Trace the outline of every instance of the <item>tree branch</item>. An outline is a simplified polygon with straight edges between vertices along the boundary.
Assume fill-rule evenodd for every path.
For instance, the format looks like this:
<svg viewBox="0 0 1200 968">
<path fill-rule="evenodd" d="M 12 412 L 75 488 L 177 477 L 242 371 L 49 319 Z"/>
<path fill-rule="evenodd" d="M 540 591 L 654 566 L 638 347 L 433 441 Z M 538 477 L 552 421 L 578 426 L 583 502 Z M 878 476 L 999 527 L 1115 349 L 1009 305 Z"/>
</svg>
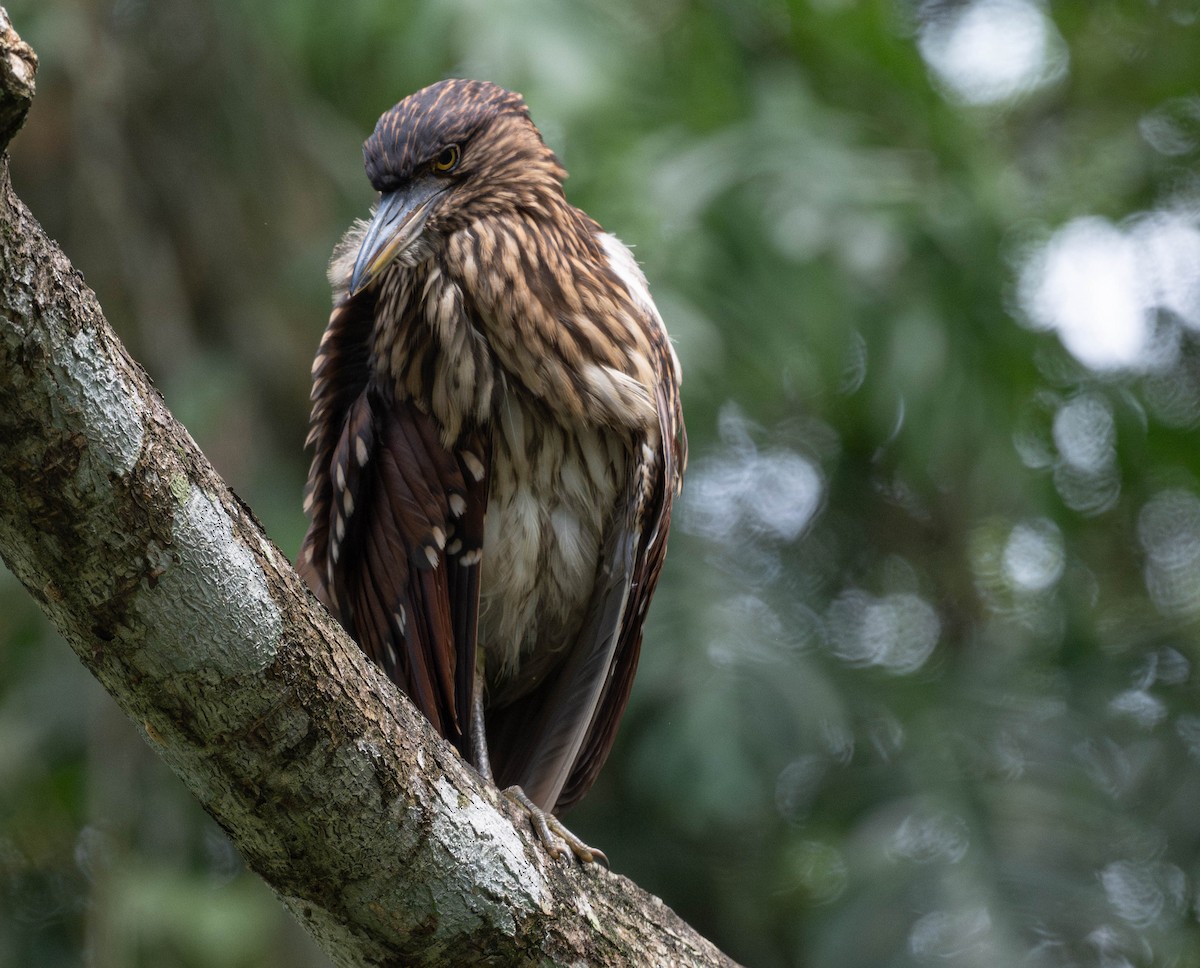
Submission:
<svg viewBox="0 0 1200 968">
<path fill-rule="evenodd" d="M 84 662 L 232 839 L 250 867 L 264 878 L 338 965 L 527 964 L 729 965 L 733 964 L 655 898 L 617 874 L 555 863 L 514 827 L 515 810 L 463 763 L 320 607 L 251 514 L 219 477 L 106 322 L 93 293 L 11 190 L 6 154 L 0 161 L 0 510 L 0 554 Z M 20 126 L 32 98 L 36 58 L 0 10 L 0 152 Z"/>
</svg>

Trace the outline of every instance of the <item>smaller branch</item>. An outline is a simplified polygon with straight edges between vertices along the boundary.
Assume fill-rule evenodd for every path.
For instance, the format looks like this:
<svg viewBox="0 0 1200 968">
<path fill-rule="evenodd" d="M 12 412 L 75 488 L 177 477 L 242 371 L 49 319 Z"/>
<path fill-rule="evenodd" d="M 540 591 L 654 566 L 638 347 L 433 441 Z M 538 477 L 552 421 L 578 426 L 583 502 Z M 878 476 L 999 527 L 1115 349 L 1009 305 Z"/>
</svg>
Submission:
<svg viewBox="0 0 1200 968">
<path fill-rule="evenodd" d="M 38 62 L 35 52 L 15 32 L 6 10 L 0 6 L 0 151 L 4 151 L 25 120 L 35 92 L 35 78 Z"/>
</svg>

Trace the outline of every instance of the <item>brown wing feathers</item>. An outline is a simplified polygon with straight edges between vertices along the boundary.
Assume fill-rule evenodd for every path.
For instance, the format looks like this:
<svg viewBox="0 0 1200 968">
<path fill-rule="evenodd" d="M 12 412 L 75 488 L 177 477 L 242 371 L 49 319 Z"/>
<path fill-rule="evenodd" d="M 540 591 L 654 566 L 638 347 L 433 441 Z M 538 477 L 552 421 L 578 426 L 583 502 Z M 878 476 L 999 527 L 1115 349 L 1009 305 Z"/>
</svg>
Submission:
<svg viewBox="0 0 1200 968">
<path fill-rule="evenodd" d="M 463 435 L 456 455 L 461 477 L 466 489 L 463 495 L 462 509 L 447 536 L 446 556 L 449 562 L 447 576 L 453 639 L 456 649 L 459 674 L 455 708 L 471 712 L 475 671 L 478 616 L 485 518 L 490 480 L 491 452 L 490 436 L 477 430 Z M 455 515 L 458 502 L 451 496 L 451 512 Z M 460 712 L 465 732 L 467 713 Z"/>
<path fill-rule="evenodd" d="M 615 655 L 608 669 L 603 693 L 569 777 L 558 797 L 554 810 L 565 811 L 582 797 L 594 782 L 612 747 L 620 720 L 628 701 L 640 653 L 645 616 L 665 559 L 672 503 L 678 489 L 687 448 L 686 435 L 680 412 L 677 390 L 669 389 L 666 380 L 657 386 L 656 396 L 662 437 L 662 452 L 652 460 L 639 463 L 637 491 L 634 501 L 633 530 L 637 537 L 636 555 L 632 567 L 630 595 L 623 614 Z"/>
<path fill-rule="evenodd" d="M 309 474 L 305 504 L 312 523 L 302 545 L 298 569 L 321 600 L 331 608 L 329 542 L 333 533 L 329 526 L 329 517 L 334 501 L 334 482 L 329 473 L 333 452 L 341 438 L 348 410 L 361 393 L 369 377 L 369 335 L 373 326 L 374 298 L 342 302 L 333 312 L 313 364 L 312 409 L 310 430 L 305 444 L 314 448 L 314 456 Z"/>
<path fill-rule="evenodd" d="M 355 372 L 362 382 L 355 387 L 343 371 L 337 383 L 318 374 L 314 382 L 314 463 L 310 479 L 312 525 L 302 553 L 301 566 L 310 582 L 363 648 L 410 697 L 440 733 L 462 748 L 468 727 L 478 605 L 480 553 L 486 495 L 486 446 L 472 435 L 456 453 L 443 446 L 434 420 L 411 400 L 395 400 L 391 391 L 377 387 L 363 366 Z M 335 314 L 322 346 L 327 366 L 355 356 L 347 341 L 359 336 L 367 343 L 352 307 L 346 304 Z"/>
</svg>

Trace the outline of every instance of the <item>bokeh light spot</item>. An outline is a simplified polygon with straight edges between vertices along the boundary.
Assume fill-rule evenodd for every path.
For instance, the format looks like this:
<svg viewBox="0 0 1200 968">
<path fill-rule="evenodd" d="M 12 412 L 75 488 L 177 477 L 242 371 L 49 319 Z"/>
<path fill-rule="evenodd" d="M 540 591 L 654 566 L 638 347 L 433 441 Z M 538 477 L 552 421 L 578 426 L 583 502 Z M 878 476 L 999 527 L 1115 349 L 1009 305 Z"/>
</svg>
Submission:
<svg viewBox="0 0 1200 968">
<path fill-rule="evenodd" d="M 914 956 L 940 963 L 989 963 L 991 959 L 981 960 L 991 946 L 992 922 L 988 910 L 984 907 L 931 912 L 918 920 L 911 929 L 909 937 L 910 950 Z"/>
<path fill-rule="evenodd" d="M 921 27 L 918 40 L 919 49 L 943 91 L 952 99 L 969 104 L 986 105 L 1007 101 L 1045 85 L 1063 75 L 1067 66 L 1066 47 L 1054 26 L 1038 6 L 1026 0 L 978 0 L 951 12 L 938 12 Z"/>
<path fill-rule="evenodd" d="M 943 812 L 918 812 L 907 815 L 897 828 L 888 845 L 888 853 L 893 856 L 922 864 L 937 862 L 956 863 L 965 857 L 970 843 L 966 824 L 962 818 Z"/>
<path fill-rule="evenodd" d="M 1146 555 L 1144 575 L 1147 588 L 1154 603 L 1164 614 L 1190 616 L 1200 613 L 1200 502 L 1195 495 L 1183 490 L 1168 490 L 1155 495 L 1143 508 L 1138 519 L 1138 536 Z"/>
<path fill-rule="evenodd" d="M 1120 918 L 1139 928 L 1146 928 L 1159 921 L 1167 910 L 1180 908 L 1186 888 L 1186 880 L 1182 871 L 1173 865 L 1157 862 L 1138 862 L 1122 860 L 1108 864 L 1100 873 L 1100 879 L 1109 903 Z"/>
<path fill-rule="evenodd" d="M 1052 586 L 1062 575 L 1065 564 L 1065 554 L 1061 532 L 1054 523 L 1045 518 L 1034 521 L 1020 523 L 1013 528 L 1006 544 L 1003 557 L 1005 572 L 1011 584 L 1020 591 L 1033 592 L 1042 591 Z"/>
<path fill-rule="evenodd" d="M 1155 311 L 1164 311 L 1191 328 L 1200 328 L 1200 230 L 1192 213 L 1157 210 L 1142 214 L 1120 227 L 1099 217 L 1081 217 L 1068 222 L 1029 255 L 1020 273 L 1019 294 L 1024 313 L 1032 327 L 1056 331 L 1067 350 L 1084 365 L 1099 371 L 1122 369 L 1159 372 L 1176 363 L 1179 347 L 1168 331 L 1156 332 Z"/>
<path fill-rule="evenodd" d="M 907 674 L 917 670 L 926 662 L 936 645 L 941 631 L 940 621 L 934 609 L 920 597 L 907 593 L 893 594 L 880 598 L 855 590 L 843 594 L 829 607 L 828 620 L 832 648 L 839 657 L 853 666 L 878 666 L 897 674 Z"/>
<path fill-rule="evenodd" d="M 735 407 L 729 407 L 722 413 L 722 434 L 726 446 L 723 453 L 700 461 L 691 469 L 684 498 L 683 526 L 692 533 L 718 540 L 727 540 L 740 534 L 756 534 L 792 542 L 803 532 L 819 508 L 823 492 L 823 481 L 819 470 L 809 459 L 793 451 L 779 448 L 761 451 L 751 439 L 749 424 Z"/>
</svg>

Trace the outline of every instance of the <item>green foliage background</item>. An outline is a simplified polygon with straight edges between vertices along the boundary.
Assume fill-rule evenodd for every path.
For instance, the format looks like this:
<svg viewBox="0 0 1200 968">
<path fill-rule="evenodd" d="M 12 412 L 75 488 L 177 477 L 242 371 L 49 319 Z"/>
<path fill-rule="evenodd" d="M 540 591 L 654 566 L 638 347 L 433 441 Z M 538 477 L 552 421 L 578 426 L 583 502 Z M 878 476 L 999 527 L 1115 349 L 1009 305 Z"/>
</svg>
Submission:
<svg viewBox="0 0 1200 968">
<path fill-rule="evenodd" d="M 1144 316 L 1159 356 L 1093 370 L 1030 317 L 1026 267 L 1070 220 L 1093 215 L 1132 238 L 1154 211 L 1196 228 L 1200 202 L 1200 2 L 1192 0 L 989 0 L 994 10 L 1038 12 L 1049 33 L 1043 77 L 981 105 L 931 68 L 930 39 L 972 5 L 911 0 L 351 2 L 213 0 L 14 0 L 12 20 L 41 56 L 38 100 L 12 151 L 15 187 L 97 291 L 111 321 L 206 452 L 289 555 L 299 547 L 309 362 L 329 309 L 323 266 L 340 232 L 372 203 L 357 147 L 381 112 L 406 93 L 449 74 L 484 77 L 524 92 L 547 139 L 570 169 L 569 197 L 636 248 L 683 361 L 692 464 L 628 717 L 609 767 L 571 825 L 738 959 L 759 966 L 1167 965 L 1200 962 L 1200 700 L 1200 506 L 1198 320 L 1161 295 L 1166 264 L 1187 308 L 1200 305 L 1196 248 L 1140 248 Z M 0 572 L 0 966 L 319 966 L 325 963 L 54 633 L 13 578 Z M 1076 306 L 1110 281 L 1084 266 Z"/>
</svg>

